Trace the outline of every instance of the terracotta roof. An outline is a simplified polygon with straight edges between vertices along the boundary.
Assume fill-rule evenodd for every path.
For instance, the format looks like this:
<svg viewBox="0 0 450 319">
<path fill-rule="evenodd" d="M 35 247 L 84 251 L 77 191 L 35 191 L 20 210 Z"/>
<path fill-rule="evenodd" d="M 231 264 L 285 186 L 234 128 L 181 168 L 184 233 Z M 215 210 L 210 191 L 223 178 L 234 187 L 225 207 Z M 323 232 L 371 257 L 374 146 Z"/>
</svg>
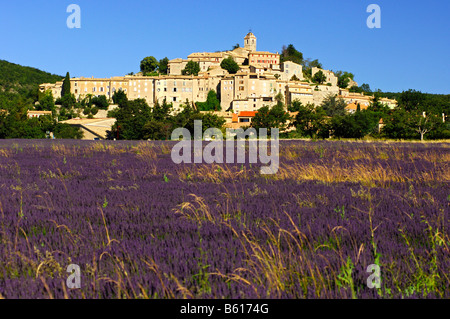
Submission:
<svg viewBox="0 0 450 319">
<path fill-rule="evenodd" d="M 253 117 L 255 116 L 257 112 L 253 111 L 241 111 L 238 116 L 239 117 Z"/>
</svg>

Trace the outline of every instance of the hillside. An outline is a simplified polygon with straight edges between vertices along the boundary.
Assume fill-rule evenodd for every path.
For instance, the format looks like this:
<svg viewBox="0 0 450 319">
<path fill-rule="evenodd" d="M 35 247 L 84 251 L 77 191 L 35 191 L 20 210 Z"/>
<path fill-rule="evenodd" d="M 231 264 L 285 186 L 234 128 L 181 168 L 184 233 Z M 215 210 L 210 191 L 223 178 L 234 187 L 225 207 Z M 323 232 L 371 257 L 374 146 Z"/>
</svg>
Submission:
<svg viewBox="0 0 450 319">
<path fill-rule="evenodd" d="M 0 86 L 3 87 L 11 86 L 16 87 L 35 86 L 44 83 L 54 83 L 63 79 L 63 76 L 54 75 L 31 67 L 27 67 L 1 60 L 0 59 Z"/>
<path fill-rule="evenodd" d="M 6 61 L 0 59 L 0 109 L 8 109 L 13 105 L 22 104 L 31 105 L 38 100 L 38 88 L 41 83 L 54 83 L 63 79 L 63 77 L 56 75 L 30 67 L 26 67 Z"/>
</svg>

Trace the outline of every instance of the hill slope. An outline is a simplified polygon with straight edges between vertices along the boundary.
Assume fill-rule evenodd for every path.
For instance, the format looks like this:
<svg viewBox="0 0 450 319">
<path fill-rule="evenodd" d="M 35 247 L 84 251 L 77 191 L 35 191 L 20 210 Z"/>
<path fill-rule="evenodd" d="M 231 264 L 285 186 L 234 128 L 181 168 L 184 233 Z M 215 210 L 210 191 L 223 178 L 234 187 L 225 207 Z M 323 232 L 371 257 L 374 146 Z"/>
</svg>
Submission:
<svg viewBox="0 0 450 319">
<path fill-rule="evenodd" d="M 20 87 L 38 85 L 44 83 L 54 83 L 63 79 L 63 76 L 56 75 L 46 72 L 30 67 L 25 67 L 17 64 L 11 63 L 0 59 L 0 87 L 13 86 L 22 86 Z"/>
<path fill-rule="evenodd" d="M 34 102 L 38 100 L 38 88 L 41 83 L 54 83 L 63 79 L 63 76 L 56 75 L 30 67 L 26 67 L 6 61 L 0 59 L 0 109 L 8 109 L 13 105 L 22 104 L 26 104 L 31 106 Z"/>
</svg>

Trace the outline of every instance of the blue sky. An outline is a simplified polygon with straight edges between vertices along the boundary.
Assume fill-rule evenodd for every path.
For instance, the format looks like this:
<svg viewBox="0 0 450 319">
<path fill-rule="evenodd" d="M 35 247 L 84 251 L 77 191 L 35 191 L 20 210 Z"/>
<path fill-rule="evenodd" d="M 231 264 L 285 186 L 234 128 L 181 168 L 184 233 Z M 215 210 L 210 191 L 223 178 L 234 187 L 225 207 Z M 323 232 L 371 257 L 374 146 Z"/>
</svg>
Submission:
<svg viewBox="0 0 450 319">
<path fill-rule="evenodd" d="M 242 1 L 183 0 L 151 1 L 133 0 L 123 1 L 109 0 L 18 0 L 14 1 L 2 1 L 0 12 L 0 59 L 62 75 L 69 71 L 72 77 L 77 76 L 111 77 L 139 71 L 139 63 L 144 57 L 152 55 L 158 58 L 185 58 L 193 52 L 228 50 L 237 43 L 243 46 L 243 39 L 250 29 L 258 38 L 258 50 L 280 52 L 283 45 L 292 44 L 308 58 L 319 59 L 325 69 L 350 71 L 355 74 L 355 79 L 359 84 L 367 83 L 374 89 L 397 92 L 414 88 L 423 92 L 450 94 L 450 0 L 409 1 L 403 0 L 315 0 Z M 365 23 L 370 14 L 366 12 L 367 6 L 373 3 L 381 6 L 381 29 L 369 29 Z M 69 29 L 65 23 L 70 14 L 65 10 L 73 2 L 81 7 L 81 29 Z"/>
</svg>

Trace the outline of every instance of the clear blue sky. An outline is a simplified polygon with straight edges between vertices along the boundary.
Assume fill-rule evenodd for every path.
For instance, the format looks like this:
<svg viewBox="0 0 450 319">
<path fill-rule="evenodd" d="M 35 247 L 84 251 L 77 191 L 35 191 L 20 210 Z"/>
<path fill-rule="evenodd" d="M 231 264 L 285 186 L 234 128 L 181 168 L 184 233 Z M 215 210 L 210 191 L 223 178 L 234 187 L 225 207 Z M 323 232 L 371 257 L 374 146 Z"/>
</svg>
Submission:
<svg viewBox="0 0 450 319">
<path fill-rule="evenodd" d="M 139 64 L 143 57 L 152 55 L 158 58 L 185 58 L 192 52 L 227 50 L 237 43 L 243 46 L 243 38 L 251 28 L 258 39 L 258 50 L 277 52 L 285 45 L 292 44 L 308 58 L 319 59 L 325 69 L 350 71 L 355 74 L 355 79 L 359 84 L 368 83 L 372 89 L 399 92 L 412 88 L 424 92 L 450 94 L 450 0 L 409 1 L 403 0 L 315 0 L 242 1 L 182 0 L 153 1 L 149 0 L 108 1 L 102 0 L 18 0 L 14 1 L 2 1 L 0 12 L 0 59 L 62 75 L 69 71 L 72 77 L 77 76 L 111 77 L 139 71 Z M 369 15 L 365 10 L 370 3 L 378 4 L 381 8 L 381 29 L 369 29 L 365 23 Z M 78 4 L 81 8 L 81 29 L 69 29 L 66 25 L 68 4 Z"/>
</svg>

